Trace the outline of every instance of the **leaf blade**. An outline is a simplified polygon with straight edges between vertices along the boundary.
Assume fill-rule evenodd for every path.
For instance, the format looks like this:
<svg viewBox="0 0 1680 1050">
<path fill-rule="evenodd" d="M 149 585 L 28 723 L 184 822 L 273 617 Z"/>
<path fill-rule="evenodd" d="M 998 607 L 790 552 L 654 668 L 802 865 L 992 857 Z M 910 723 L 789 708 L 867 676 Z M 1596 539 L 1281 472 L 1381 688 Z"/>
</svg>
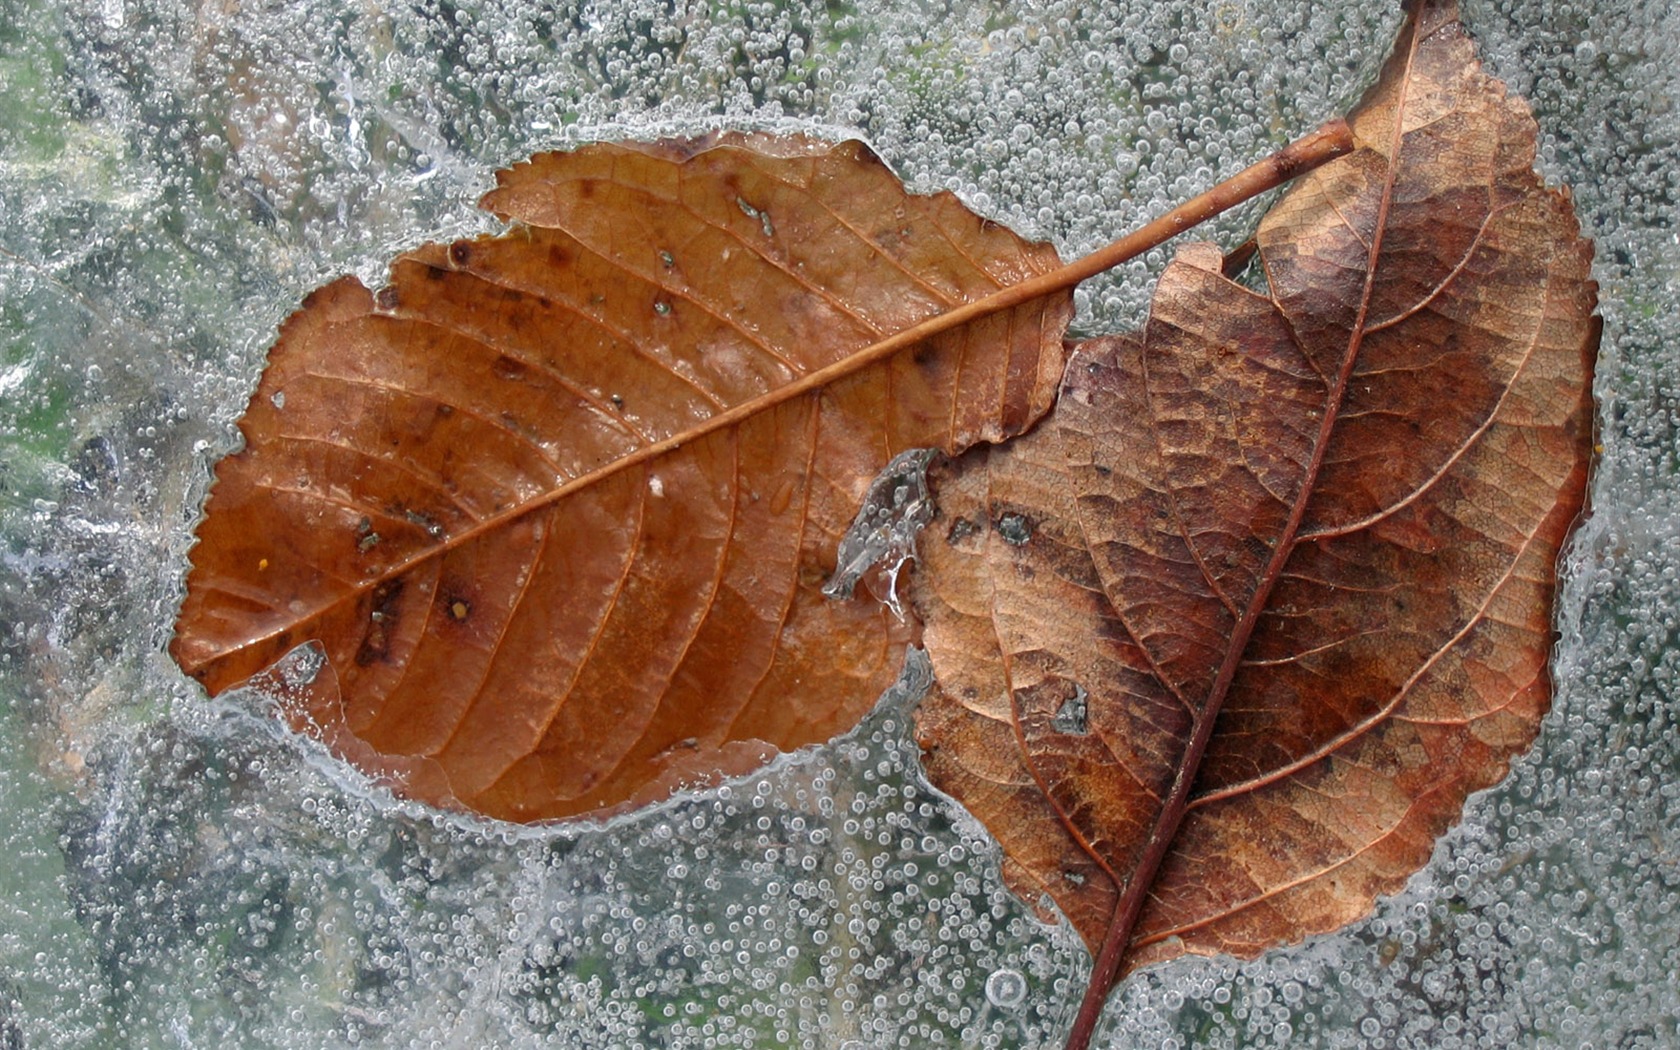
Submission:
<svg viewBox="0 0 1680 1050">
<path fill-rule="evenodd" d="M 321 289 L 286 326 L 243 425 L 249 448 L 220 465 L 173 654 L 214 691 L 248 678 L 305 640 L 321 638 L 340 685 L 291 717 L 320 725 L 339 749 L 427 767 L 406 775 L 419 796 L 520 819 L 598 811 L 633 800 L 646 785 L 732 765 L 737 743 L 759 754 L 824 739 L 853 723 L 893 678 L 903 634 L 872 604 L 827 602 L 815 587 L 883 453 L 1007 436 L 1043 411 L 1053 393 L 1071 297 L 1062 291 L 977 320 L 992 338 L 984 357 L 954 368 L 973 336 L 960 330 L 934 335 L 897 359 L 856 353 L 1020 277 L 1055 270 L 1056 254 L 966 213 L 950 195 L 911 198 L 862 146 L 728 139 L 703 146 L 598 147 L 521 166 L 487 200 L 524 224 L 508 235 L 422 248 L 401 259 L 377 297 L 349 280 Z M 807 711 L 789 714 L 763 698 L 829 666 Z M 891 230 L 864 230 L 846 208 L 883 209 Z M 940 244 L 943 266 L 912 275 L 925 242 Z M 813 295 L 811 271 L 824 268 L 840 285 Z M 672 717 L 697 696 L 708 719 Z M 717 624 L 748 610 L 746 632 Z"/>
</svg>

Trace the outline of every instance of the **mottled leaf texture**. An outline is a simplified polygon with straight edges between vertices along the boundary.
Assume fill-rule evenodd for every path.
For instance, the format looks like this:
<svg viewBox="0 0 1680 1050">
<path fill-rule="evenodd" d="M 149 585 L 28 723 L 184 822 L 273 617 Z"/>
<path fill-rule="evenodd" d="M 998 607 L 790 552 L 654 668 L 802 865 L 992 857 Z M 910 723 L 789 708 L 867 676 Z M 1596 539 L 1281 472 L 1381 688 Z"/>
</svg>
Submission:
<svg viewBox="0 0 1680 1050">
<path fill-rule="evenodd" d="M 1112 980 L 1137 967 L 1186 953 L 1247 955 L 1352 921 L 1419 868 L 1470 792 L 1493 784 L 1534 737 L 1551 695 L 1547 670 L 1556 557 L 1582 503 L 1590 444 L 1590 364 L 1598 341 L 1589 253 L 1564 192 L 1546 189 L 1532 170 L 1537 132 L 1525 106 L 1480 70 L 1452 3 L 1422 3 L 1413 11 L 1393 56 L 1351 120 L 1358 149 L 1298 181 L 1264 218 L 1257 237 L 1267 292 L 1257 293 L 1223 276 L 1221 252 L 1206 244 L 1182 248 L 1161 279 L 1144 332 L 1084 343 L 1072 358 L 1056 409 L 1031 435 L 939 467 L 931 481 L 939 511 L 925 536 L 914 595 L 938 684 L 917 715 L 928 772 L 1002 841 L 1008 881 L 1028 900 L 1054 903 L 1099 956 L 1083 1036 Z"/>
<path fill-rule="evenodd" d="M 742 769 L 852 727 L 898 673 L 906 630 L 875 600 L 830 601 L 820 589 L 871 479 L 897 453 L 926 446 L 952 452 L 1019 433 L 1047 409 L 1062 371 L 1069 293 L 1056 293 L 983 317 L 874 363 L 846 364 L 860 348 L 1060 265 L 1055 252 L 972 215 L 951 195 L 911 196 L 863 145 L 730 134 L 702 141 L 601 145 L 541 156 L 504 173 L 483 206 L 516 223 L 507 234 L 421 248 L 398 259 L 376 295 L 349 277 L 316 291 L 285 324 L 241 426 L 247 447 L 219 464 L 171 653 L 213 693 L 251 678 L 305 642 L 318 654 L 286 689 L 292 721 L 412 796 L 520 821 L 598 812 L 667 795 L 675 784 Z"/>
</svg>

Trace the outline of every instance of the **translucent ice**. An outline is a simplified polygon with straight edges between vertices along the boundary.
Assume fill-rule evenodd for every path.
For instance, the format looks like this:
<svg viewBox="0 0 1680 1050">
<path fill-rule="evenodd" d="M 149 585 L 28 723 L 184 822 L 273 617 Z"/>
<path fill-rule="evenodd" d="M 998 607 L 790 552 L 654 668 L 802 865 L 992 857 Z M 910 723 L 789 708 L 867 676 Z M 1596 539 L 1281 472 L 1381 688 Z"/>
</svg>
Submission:
<svg viewBox="0 0 1680 1050">
<path fill-rule="evenodd" d="M 450 819 L 403 805 L 278 727 L 253 695 L 207 703 L 163 655 L 210 456 L 225 451 L 277 324 L 311 288 L 345 271 L 373 281 L 397 249 L 490 226 L 471 204 L 501 164 L 576 140 L 733 126 L 811 126 L 865 137 L 917 189 L 953 188 L 984 213 L 1077 254 L 1349 106 L 1385 54 L 1399 14 L 1354 0 L 1035 2 L 597 0 L 593 3 L 187 4 L 162 0 L 8 0 L 0 6 L 0 960 L 0 1046 L 1056 1046 L 1088 963 L 1070 936 L 1040 924 L 1004 890 L 985 834 L 920 782 L 900 696 L 855 733 L 753 778 L 602 827 L 515 829 Z M 1110 1004 L 1108 1038 L 1122 1046 L 1680 1046 L 1680 788 L 1680 390 L 1680 27 L 1669 3 L 1465 0 L 1493 69 L 1535 100 L 1546 174 L 1570 183 L 1597 250 L 1607 332 L 1600 377 L 1602 459 L 1561 597 L 1557 708 L 1507 784 L 1478 798 L 1409 890 L 1351 929 L 1247 963 L 1188 960 L 1139 975 Z M 1164 252 L 1082 288 L 1080 328 L 1096 331 L 1136 321 Z M 1258 204 L 1208 232 L 1234 245 L 1252 224 Z"/>
</svg>

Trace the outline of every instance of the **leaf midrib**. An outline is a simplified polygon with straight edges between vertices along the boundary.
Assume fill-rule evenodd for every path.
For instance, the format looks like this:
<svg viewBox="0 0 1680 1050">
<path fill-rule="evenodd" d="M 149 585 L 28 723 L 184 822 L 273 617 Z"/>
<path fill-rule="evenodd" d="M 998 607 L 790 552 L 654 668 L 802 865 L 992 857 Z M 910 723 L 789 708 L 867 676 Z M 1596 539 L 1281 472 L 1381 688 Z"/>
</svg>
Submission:
<svg viewBox="0 0 1680 1050">
<path fill-rule="evenodd" d="M 1404 133 L 1405 106 L 1412 84 L 1412 71 L 1422 37 L 1421 27 L 1415 27 L 1408 43 L 1406 65 L 1395 104 L 1387 169 L 1368 251 L 1364 286 L 1344 358 L 1334 384 L 1327 393 L 1312 456 L 1304 473 L 1293 507 L 1255 590 L 1238 619 L 1203 708 L 1193 714 L 1193 730 L 1175 774 L 1168 798 L 1117 902 L 1113 919 L 1094 963 L 1089 985 L 1069 1037 L 1069 1047 L 1086 1046 L 1109 990 L 1128 951 L 1138 916 L 1181 824 L 1212 731 L 1253 632 L 1284 567 L 1295 549 L 1297 535 L 1316 484 L 1362 343 L 1374 289 L 1376 266 L 1385 234 Z"/>
</svg>

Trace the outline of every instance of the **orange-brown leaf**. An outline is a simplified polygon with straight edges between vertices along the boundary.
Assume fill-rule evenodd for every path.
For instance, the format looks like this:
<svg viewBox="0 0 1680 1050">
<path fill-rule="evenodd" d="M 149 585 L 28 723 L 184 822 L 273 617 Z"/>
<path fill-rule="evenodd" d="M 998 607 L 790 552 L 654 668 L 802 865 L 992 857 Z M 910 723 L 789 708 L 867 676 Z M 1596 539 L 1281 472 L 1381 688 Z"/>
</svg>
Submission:
<svg viewBox="0 0 1680 1050">
<path fill-rule="evenodd" d="M 1186 953 L 1247 955 L 1352 921 L 1421 865 L 1470 792 L 1494 783 L 1534 736 L 1546 706 L 1555 558 L 1582 504 L 1590 438 L 1590 367 L 1597 336 L 1589 258 L 1565 193 L 1544 188 L 1532 170 L 1536 131 L 1524 105 L 1481 71 L 1451 2 L 1418 4 L 1389 65 L 1350 120 L 1360 148 L 1297 182 L 1263 220 L 1257 239 L 1269 292 L 1259 295 L 1225 277 L 1216 248 L 1186 246 L 1166 270 L 1139 336 L 1089 341 L 1074 354 L 1055 410 L 1035 432 L 1004 447 L 974 450 L 933 476 L 938 507 L 913 593 L 939 686 L 918 714 L 929 774 L 999 836 L 1015 888 L 1056 903 L 1098 957 L 1094 989 L 1075 1031 L 1085 1037 L 1110 980 L 1138 966 Z"/>
<path fill-rule="evenodd" d="M 213 693 L 251 678 L 303 643 L 317 643 L 328 664 L 306 688 L 285 690 L 293 723 L 319 731 L 337 751 L 421 798 L 521 820 L 599 812 L 665 795 L 679 782 L 736 771 L 851 727 L 898 673 L 905 630 L 877 603 L 823 598 L 836 547 L 874 475 L 901 450 L 961 448 L 1018 434 L 1047 409 L 1062 368 L 1061 334 L 1072 308 L 1065 291 L 985 316 L 879 361 L 847 365 L 859 349 L 1059 265 L 1055 252 L 972 215 L 952 196 L 912 197 L 862 144 L 732 135 L 708 141 L 602 145 L 538 157 L 503 174 L 483 205 L 516 224 L 504 235 L 423 247 L 395 261 L 389 285 L 374 294 L 348 277 L 317 291 L 285 325 L 241 426 L 247 447 L 219 464 L 171 653 Z"/>
</svg>

